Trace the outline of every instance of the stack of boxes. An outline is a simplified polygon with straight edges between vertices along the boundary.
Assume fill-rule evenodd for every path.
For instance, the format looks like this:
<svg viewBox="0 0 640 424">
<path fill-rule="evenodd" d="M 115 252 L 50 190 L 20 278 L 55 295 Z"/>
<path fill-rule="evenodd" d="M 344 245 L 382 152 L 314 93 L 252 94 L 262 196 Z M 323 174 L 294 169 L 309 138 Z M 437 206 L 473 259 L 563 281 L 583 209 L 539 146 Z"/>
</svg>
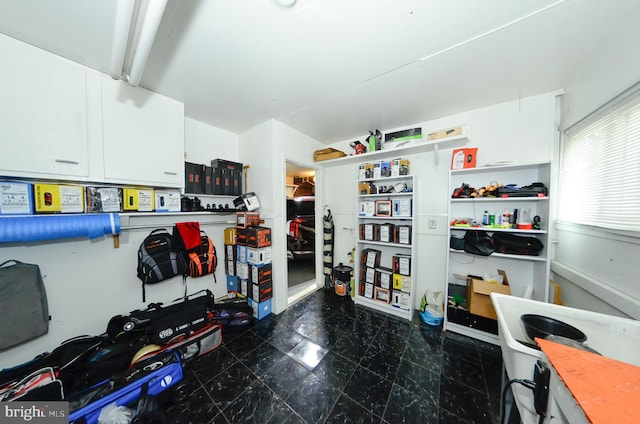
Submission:
<svg viewBox="0 0 640 424">
<path fill-rule="evenodd" d="M 227 287 L 229 291 L 248 298 L 248 303 L 252 306 L 255 319 L 262 319 L 271 313 L 271 301 L 273 293 L 271 240 L 271 228 L 260 226 L 259 212 L 236 212 L 236 226 L 225 229 L 225 271 L 227 275 Z"/>
<path fill-rule="evenodd" d="M 142 212 L 181 212 L 181 198 L 179 189 L 162 189 L 123 187 L 112 185 L 87 185 L 67 183 L 41 182 L 30 182 L 14 180 L 0 181 L 0 214 L 7 215 L 101 213 Z"/>
<path fill-rule="evenodd" d="M 185 162 L 185 192 L 189 194 L 220 195 L 239 196 L 242 192 L 242 180 L 243 164 L 221 159 L 211 160 L 211 166 L 189 162 Z"/>
<path fill-rule="evenodd" d="M 410 295 L 412 283 L 411 278 L 411 256 L 407 254 L 403 254 L 397 253 L 393 255 L 392 260 L 391 268 L 381 266 L 380 263 L 382 252 L 378 250 L 369 248 L 362 251 L 360 267 L 359 291 L 359 295 L 406 310 L 410 310 Z"/>
</svg>

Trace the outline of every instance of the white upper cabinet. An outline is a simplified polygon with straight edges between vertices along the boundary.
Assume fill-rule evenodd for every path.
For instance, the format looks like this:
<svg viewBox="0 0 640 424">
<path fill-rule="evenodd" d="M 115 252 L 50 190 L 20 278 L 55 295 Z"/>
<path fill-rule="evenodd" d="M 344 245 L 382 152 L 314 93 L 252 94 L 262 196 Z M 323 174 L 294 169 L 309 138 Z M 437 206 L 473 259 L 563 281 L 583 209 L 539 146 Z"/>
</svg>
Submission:
<svg viewBox="0 0 640 424">
<path fill-rule="evenodd" d="M 0 36 L 0 49 L 2 56 L 0 63 L 0 142 L 2 153 L 0 157 L 0 175 L 42 178 L 53 176 L 73 178 L 88 176 L 87 95 L 85 68 L 65 59 L 4 36 Z"/>
<path fill-rule="evenodd" d="M 137 87 L 132 87 L 122 81 L 117 81 L 104 74 L 101 79 L 102 93 L 102 110 L 104 169 L 104 177 L 107 182 L 126 183 L 181 188 L 184 184 L 184 107 L 182 103 Z"/>
</svg>

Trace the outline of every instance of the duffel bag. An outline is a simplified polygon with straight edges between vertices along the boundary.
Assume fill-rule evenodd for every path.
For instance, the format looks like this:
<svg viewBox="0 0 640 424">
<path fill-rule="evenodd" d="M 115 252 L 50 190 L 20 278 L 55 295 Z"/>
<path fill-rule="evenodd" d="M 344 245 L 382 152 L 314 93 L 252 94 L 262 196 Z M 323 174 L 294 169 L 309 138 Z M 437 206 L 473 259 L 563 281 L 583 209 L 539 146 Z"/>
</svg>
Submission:
<svg viewBox="0 0 640 424">
<path fill-rule="evenodd" d="M 539 256 L 540 252 L 544 247 L 543 243 L 535 237 L 529 236 L 521 236 L 505 232 L 495 232 L 492 237 L 494 247 L 496 252 L 506 254 L 522 255 Z"/>
</svg>

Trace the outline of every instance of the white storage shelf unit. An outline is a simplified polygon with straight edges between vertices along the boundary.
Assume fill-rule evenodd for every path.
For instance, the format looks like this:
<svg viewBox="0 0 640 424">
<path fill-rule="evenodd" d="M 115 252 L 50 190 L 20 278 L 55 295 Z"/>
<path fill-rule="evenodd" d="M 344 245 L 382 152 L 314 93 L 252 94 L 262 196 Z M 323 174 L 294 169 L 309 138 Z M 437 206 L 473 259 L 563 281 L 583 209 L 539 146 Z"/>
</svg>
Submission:
<svg viewBox="0 0 640 424">
<path fill-rule="evenodd" d="M 416 268 L 414 251 L 413 246 L 415 238 L 415 205 L 414 194 L 416 189 L 413 176 L 408 175 L 385 177 L 370 179 L 360 179 L 358 183 L 372 183 L 379 187 L 402 183 L 412 188 L 412 192 L 397 192 L 377 194 L 358 194 L 357 199 L 357 206 L 358 210 L 356 222 L 356 251 L 354 272 L 355 290 L 354 302 L 367 307 L 405 319 L 411 320 L 413 316 L 415 300 Z M 364 285 L 361 286 L 361 273 L 366 271 L 366 266 L 361 265 L 362 252 L 366 249 L 374 249 L 380 251 L 380 267 L 392 269 L 392 257 L 397 254 L 409 255 L 410 261 L 410 290 L 391 290 L 391 296 L 393 300 L 393 292 L 403 292 L 406 300 L 405 307 L 394 306 L 393 301 L 386 303 L 364 295 Z M 386 241 L 364 240 L 360 232 L 360 224 L 388 224 L 396 226 L 411 226 L 410 237 L 402 243 L 395 243 Z M 394 200 L 411 204 L 408 214 L 405 209 L 403 216 L 398 216 L 399 211 L 393 210 L 390 216 L 361 216 L 360 212 L 363 202 L 369 202 L 384 201 L 388 200 L 393 204 Z M 390 287 L 393 288 L 393 281 Z"/>
<path fill-rule="evenodd" d="M 499 232 L 506 232 L 521 236 L 535 237 L 541 241 L 544 247 L 538 256 L 494 253 L 489 256 L 480 256 L 449 248 L 446 292 L 449 297 L 449 284 L 466 285 L 466 275 L 482 276 L 487 273 L 496 274 L 498 269 L 506 271 L 512 296 L 523 296 L 546 302 L 549 297 L 549 263 L 551 246 L 548 230 L 549 229 L 550 209 L 548 195 L 531 197 L 469 198 L 451 198 L 449 204 L 449 222 L 462 219 L 467 219 L 482 224 L 484 212 L 497 217 L 505 212 L 511 213 L 517 208 L 519 222 L 529 221 L 538 216 L 540 220 L 540 230 L 523 230 L 512 228 L 470 227 L 449 225 L 449 236 L 463 237 L 467 231 L 485 231 L 490 235 Z M 551 174 L 549 162 L 530 164 L 495 166 L 450 171 L 450 194 L 464 183 L 477 189 L 496 183 L 513 184 L 522 187 L 541 181 L 549 190 Z M 463 324 L 452 322 L 445 316 L 445 329 L 459 332 L 492 342 L 497 342 L 497 335 L 473 328 L 473 324 Z"/>
</svg>

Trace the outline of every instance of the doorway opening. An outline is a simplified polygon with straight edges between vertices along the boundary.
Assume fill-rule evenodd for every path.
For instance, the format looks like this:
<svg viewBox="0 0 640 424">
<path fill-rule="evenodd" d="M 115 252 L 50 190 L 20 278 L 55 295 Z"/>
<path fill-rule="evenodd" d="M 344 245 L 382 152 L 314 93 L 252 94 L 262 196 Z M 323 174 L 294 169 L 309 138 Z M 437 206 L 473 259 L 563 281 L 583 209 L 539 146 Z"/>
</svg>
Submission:
<svg viewBox="0 0 640 424">
<path fill-rule="evenodd" d="M 286 221 L 285 228 L 287 232 L 287 249 L 286 254 L 287 258 L 288 296 L 290 304 L 314 290 L 316 286 L 315 217 L 315 170 L 287 161 L 286 166 Z"/>
</svg>

